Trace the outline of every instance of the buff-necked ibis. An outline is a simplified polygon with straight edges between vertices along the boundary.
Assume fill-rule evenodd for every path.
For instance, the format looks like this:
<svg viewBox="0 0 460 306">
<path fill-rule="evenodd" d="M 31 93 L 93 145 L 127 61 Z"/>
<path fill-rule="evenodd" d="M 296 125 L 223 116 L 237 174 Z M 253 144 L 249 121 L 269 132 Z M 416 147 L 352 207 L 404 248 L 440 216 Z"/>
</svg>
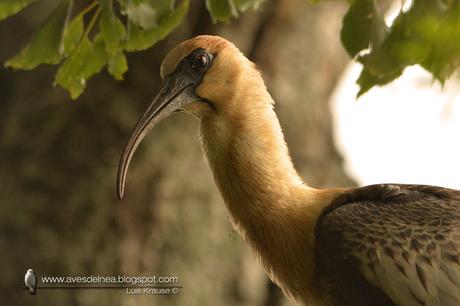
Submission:
<svg viewBox="0 0 460 306">
<path fill-rule="evenodd" d="M 218 187 L 228 209 L 235 227 L 248 243 L 270 277 L 292 301 L 307 305 L 356 306 L 460 306 L 460 191 L 431 186 L 386 184 L 354 188 L 343 188 L 323 190 L 310 187 L 300 178 L 291 161 L 279 122 L 273 108 L 274 103 L 257 68 L 230 41 L 214 36 L 199 36 L 179 44 L 167 55 L 161 66 L 161 75 L 164 80 L 161 90 L 135 127 L 123 151 L 119 165 L 117 191 L 120 199 L 123 195 L 125 178 L 132 155 L 143 138 L 156 123 L 179 110 L 193 114 L 201 121 L 201 143 Z"/>
</svg>

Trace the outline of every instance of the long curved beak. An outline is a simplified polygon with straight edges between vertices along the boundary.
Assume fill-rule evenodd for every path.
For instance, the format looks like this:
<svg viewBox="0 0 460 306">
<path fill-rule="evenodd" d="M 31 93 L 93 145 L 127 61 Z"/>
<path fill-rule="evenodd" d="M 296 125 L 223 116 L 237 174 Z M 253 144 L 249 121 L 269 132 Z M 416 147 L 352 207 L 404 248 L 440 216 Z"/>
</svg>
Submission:
<svg viewBox="0 0 460 306">
<path fill-rule="evenodd" d="M 180 111 L 183 106 L 200 99 L 194 92 L 195 88 L 193 79 L 185 72 L 179 71 L 169 76 L 164 80 L 159 93 L 139 120 L 135 126 L 122 152 L 119 164 L 117 176 L 117 195 L 119 199 L 122 199 L 124 192 L 124 187 L 128 168 L 132 157 L 139 144 L 148 133 L 156 124 L 176 111 Z"/>
</svg>

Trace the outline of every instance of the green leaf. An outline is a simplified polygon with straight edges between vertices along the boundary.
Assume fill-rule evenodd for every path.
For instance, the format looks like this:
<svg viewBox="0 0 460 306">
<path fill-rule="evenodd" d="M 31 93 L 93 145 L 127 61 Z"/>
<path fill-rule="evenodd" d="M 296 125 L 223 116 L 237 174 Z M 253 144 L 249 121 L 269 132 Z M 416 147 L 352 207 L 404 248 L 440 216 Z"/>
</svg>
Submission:
<svg viewBox="0 0 460 306">
<path fill-rule="evenodd" d="M 116 80 L 123 80 L 123 76 L 124 74 L 128 69 L 127 59 L 122 51 L 119 51 L 108 59 L 108 70 L 111 75 L 113 75 Z"/>
<path fill-rule="evenodd" d="M 399 62 L 404 63 L 408 65 L 411 65 L 423 62 L 430 52 L 430 48 L 426 46 L 425 42 L 415 39 L 408 38 L 408 39 L 403 40 L 395 42 L 392 49 L 392 54 L 396 57 Z"/>
<path fill-rule="evenodd" d="M 238 15 L 232 0 L 206 0 L 206 5 L 207 9 L 210 13 L 213 21 L 214 23 L 218 21 L 229 22 L 229 21 L 232 16 L 236 16 Z"/>
<path fill-rule="evenodd" d="M 32 40 L 17 55 L 7 61 L 5 65 L 12 68 L 30 70 L 43 63 L 52 64 L 56 64 L 61 60 L 64 50 L 64 30 L 68 22 L 70 12 L 73 4 L 73 0 L 63 0 L 49 17 Z"/>
<path fill-rule="evenodd" d="M 8 17 L 17 13 L 30 4 L 38 0 L 0 0 L 0 21 Z"/>
<path fill-rule="evenodd" d="M 170 34 L 172 30 L 176 28 L 183 20 L 188 10 L 189 4 L 189 0 L 183 0 L 179 7 L 172 11 L 171 13 L 161 20 L 156 28 L 149 30 L 144 30 L 138 26 L 131 22 L 128 23 L 128 30 L 127 39 L 124 45 L 124 49 L 127 51 L 138 51 L 143 50 L 149 48 L 154 45 L 158 41 L 163 39 Z"/>
<path fill-rule="evenodd" d="M 252 8 L 257 9 L 261 3 L 265 1 L 266 0 L 233 0 L 234 5 L 241 11 L 243 12 L 250 8 Z"/>
<path fill-rule="evenodd" d="M 439 18 L 435 21 L 424 22 L 421 28 L 420 34 L 423 35 L 430 42 L 431 46 L 429 55 L 425 58 L 421 64 L 424 68 L 432 73 L 435 79 L 439 80 L 443 84 L 454 72 L 454 71 L 460 67 L 460 44 L 458 43 L 460 40 L 460 4 L 457 4 L 449 10 L 445 12 L 443 18 Z M 426 36 L 426 32 L 434 32 L 430 35 Z"/>
<path fill-rule="evenodd" d="M 82 94 L 85 88 L 87 79 L 99 72 L 106 65 L 107 61 L 104 41 L 100 35 L 98 35 L 95 40 L 94 44 L 86 37 L 83 38 L 80 43 L 61 66 L 56 74 L 55 83 L 60 85 L 69 91 L 72 99 L 75 99 Z"/>
<path fill-rule="evenodd" d="M 145 30 L 149 30 L 154 28 L 158 26 L 160 21 L 168 15 L 172 10 L 174 6 L 174 0 L 118 0 L 122 6 L 122 13 L 128 16 L 129 21 L 141 28 Z"/>
<path fill-rule="evenodd" d="M 403 71 L 403 69 L 398 70 L 389 75 L 378 77 L 374 75 L 364 66 L 359 77 L 357 81 L 357 83 L 360 87 L 360 89 L 357 95 L 357 99 L 361 96 L 374 86 L 377 85 L 383 85 L 388 83 L 395 79 L 401 75 Z"/>
<path fill-rule="evenodd" d="M 368 54 L 358 57 L 359 61 L 366 66 L 370 73 L 379 78 L 389 75 L 394 74 L 394 72 L 408 65 L 403 61 L 401 56 L 397 56 L 395 47 L 401 39 L 405 39 L 406 26 L 404 22 L 399 22 L 395 21 L 399 26 L 392 26 L 391 33 L 387 37 L 382 44 L 373 47 Z"/>
<path fill-rule="evenodd" d="M 407 12 L 401 12 L 392 24 L 388 35 L 386 35 L 381 43 L 372 46 L 369 53 L 361 56 L 357 59 L 365 66 L 357 82 L 362 87 L 358 95 L 361 95 L 373 86 L 385 84 L 399 77 L 407 66 L 418 64 L 423 67 L 442 83 L 453 74 L 456 69 L 460 67 L 460 14 L 460 3 L 456 1 L 450 1 L 443 4 L 438 1 L 415 1 Z"/>
<path fill-rule="evenodd" d="M 341 41 L 347 51 L 352 58 L 355 57 L 357 53 L 370 47 L 380 45 L 381 43 L 388 33 L 388 29 L 384 21 L 383 16 L 376 6 L 374 0 L 355 0 L 351 5 L 349 10 L 343 19 L 343 23 L 341 33 Z"/>
<path fill-rule="evenodd" d="M 66 28 L 64 32 L 64 52 L 63 50 L 64 57 L 67 57 L 73 50 L 81 39 L 83 32 L 84 29 L 83 16 L 77 16 L 72 20 Z"/>
<path fill-rule="evenodd" d="M 102 9 L 102 11 L 99 22 L 99 27 L 103 38 L 105 42 L 106 50 L 111 54 L 115 54 L 120 48 L 120 43 L 124 38 L 126 34 L 125 28 L 119 19 L 114 14 L 112 1 L 102 1 L 100 0 Z"/>
</svg>

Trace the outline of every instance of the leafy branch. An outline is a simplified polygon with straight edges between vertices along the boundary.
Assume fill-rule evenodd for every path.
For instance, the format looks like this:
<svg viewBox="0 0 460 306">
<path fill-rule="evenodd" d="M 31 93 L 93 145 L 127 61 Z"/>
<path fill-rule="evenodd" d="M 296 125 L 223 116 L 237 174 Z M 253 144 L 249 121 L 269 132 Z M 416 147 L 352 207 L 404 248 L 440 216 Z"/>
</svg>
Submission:
<svg viewBox="0 0 460 306">
<path fill-rule="evenodd" d="M 189 6 L 189 0 L 181 0 L 179 4 L 174 0 L 94 0 L 79 12 L 74 12 L 74 0 L 61 0 L 29 42 L 19 53 L 6 61 L 5 66 L 15 69 L 31 70 L 42 64 L 59 65 L 54 81 L 54 85 L 59 85 L 68 90 L 74 100 L 83 93 L 88 79 L 106 67 L 109 73 L 117 80 L 121 80 L 128 69 L 128 65 L 125 53 L 147 49 L 170 34 L 183 20 L 187 13 Z M 231 16 L 236 16 L 238 12 L 257 5 L 261 0 L 207 0 L 206 3 L 214 21 L 223 21 L 228 22 Z M 0 0 L 0 21 L 19 12 L 38 0 Z M 227 12 L 228 7 L 224 3 L 231 5 L 232 10 Z"/>
<path fill-rule="evenodd" d="M 460 65 L 460 1 L 454 0 L 413 0 L 406 11 L 401 10 L 391 26 L 385 23 L 382 12 L 378 8 L 376 0 L 353 0 L 348 11 L 343 20 L 343 27 L 341 33 L 342 42 L 349 55 L 363 64 L 363 69 L 357 82 L 360 86 L 358 97 L 374 86 L 386 84 L 399 77 L 407 66 L 419 65 L 431 73 L 434 78 L 443 84 Z"/>
<path fill-rule="evenodd" d="M 74 0 L 61 0 L 30 41 L 19 53 L 8 60 L 4 65 L 16 69 L 32 70 L 40 64 L 59 65 L 54 82 L 68 90 L 73 100 L 83 93 L 87 80 L 105 67 L 115 79 L 121 80 L 128 69 L 126 53 L 148 49 L 171 33 L 185 19 L 189 6 L 189 0 L 93 0 L 79 12 L 74 12 Z M 363 64 L 363 69 L 357 82 L 360 86 L 358 97 L 374 86 L 386 84 L 399 77 L 407 66 L 420 65 L 432 74 L 434 79 L 444 83 L 460 65 L 460 0 L 413 0 L 406 10 L 401 10 L 392 25 L 387 24 L 378 5 L 378 0 L 348 0 L 350 7 L 343 19 L 341 34 L 342 43 L 350 56 Z M 205 0 L 206 6 L 214 22 L 222 21 L 226 22 L 249 8 L 257 8 L 263 0 Z M 0 0 L 0 21 L 19 12 L 38 0 Z M 404 2 L 412 0 L 398 0 Z"/>
</svg>

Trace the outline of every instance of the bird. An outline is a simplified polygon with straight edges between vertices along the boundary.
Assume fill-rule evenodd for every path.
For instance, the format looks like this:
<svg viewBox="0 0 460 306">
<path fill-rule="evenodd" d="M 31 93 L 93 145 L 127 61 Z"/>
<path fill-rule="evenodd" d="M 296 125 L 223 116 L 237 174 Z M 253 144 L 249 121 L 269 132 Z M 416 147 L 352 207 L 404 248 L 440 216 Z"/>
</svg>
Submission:
<svg viewBox="0 0 460 306">
<path fill-rule="evenodd" d="M 274 101 L 268 91 L 259 69 L 230 41 L 218 36 L 200 35 L 180 43 L 165 56 L 160 68 L 160 72 L 163 82 L 158 93 L 136 124 L 121 154 L 117 175 L 117 195 L 120 200 L 123 196 L 127 171 L 134 152 L 142 140 L 157 123 L 176 112 L 185 112 L 193 115 L 200 120 L 200 141 L 215 182 L 227 208 L 233 225 L 247 243 L 271 280 L 280 287 L 289 299 L 299 305 L 323 306 L 460 306 L 460 191 L 435 186 L 402 184 L 378 184 L 361 187 L 344 187 L 329 189 L 320 189 L 309 186 L 295 169 L 274 108 Z"/>
<path fill-rule="evenodd" d="M 36 293 L 36 276 L 33 269 L 28 269 L 26 273 L 24 278 L 25 284 L 29 289 L 29 293 L 35 295 Z"/>
</svg>

